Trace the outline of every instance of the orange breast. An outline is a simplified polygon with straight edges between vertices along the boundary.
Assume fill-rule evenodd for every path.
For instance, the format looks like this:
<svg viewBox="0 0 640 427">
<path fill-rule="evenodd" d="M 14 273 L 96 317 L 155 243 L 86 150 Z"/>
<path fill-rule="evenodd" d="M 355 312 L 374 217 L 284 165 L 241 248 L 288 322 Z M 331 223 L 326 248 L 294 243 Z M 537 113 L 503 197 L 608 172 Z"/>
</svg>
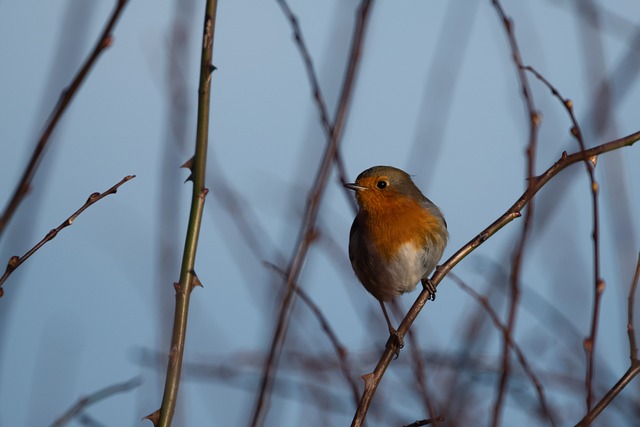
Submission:
<svg viewBox="0 0 640 427">
<path fill-rule="evenodd" d="M 412 242 L 418 247 L 424 247 L 431 241 L 438 239 L 437 232 L 441 226 L 436 217 L 414 200 L 409 198 L 388 195 L 384 200 L 378 200 L 371 206 L 367 206 L 367 223 L 371 237 L 383 258 L 390 259 L 396 254 L 400 246 L 407 242 Z"/>
</svg>

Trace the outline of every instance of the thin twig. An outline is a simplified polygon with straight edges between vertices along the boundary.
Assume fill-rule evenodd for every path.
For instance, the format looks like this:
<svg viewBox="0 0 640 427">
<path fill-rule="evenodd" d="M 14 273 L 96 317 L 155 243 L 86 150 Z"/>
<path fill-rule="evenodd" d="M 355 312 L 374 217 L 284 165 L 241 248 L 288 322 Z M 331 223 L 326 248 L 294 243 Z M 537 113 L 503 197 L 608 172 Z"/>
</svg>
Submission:
<svg viewBox="0 0 640 427">
<path fill-rule="evenodd" d="M 592 314 L 590 334 L 584 342 L 584 347 L 587 357 L 587 370 L 585 378 L 586 398 L 586 407 L 589 412 L 593 398 L 593 379 L 595 375 L 595 349 L 597 330 L 599 320 L 601 297 L 605 287 L 605 281 L 600 276 L 600 248 L 599 215 L 599 185 L 595 177 L 595 166 L 597 157 L 583 160 L 589 177 L 592 197 L 592 210 L 593 226 L 592 230 L 594 269 L 594 303 L 592 309 Z M 569 99 L 562 96 L 558 89 L 553 86 L 550 82 L 531 66 L 523 66 L 524 69 L 532 73 L 549 88 L 554 96 L 558 98 L 567 111 L 572 123 L 571 134 L 575 137 L 582 151 L 586 149 L 582 132 L 573 110 L 573 102 Z"/>
<path fill-rule="evenodd" d="M 321 200 L 327 185 L 331 165 L 335 157 L 336 151 L 342 136 L 357 71 L 371 4 L 371 0 L 362 0 L 358 10 L 358 15 L 351 46 L 351 50 L 337 111 L 333 126 L 333 132 L 328 143 L 312 187 L 308 195 L 308 203 L 295 252 L 286 271 L 286 289 L 279 308 L 275 329 L 273 333 L 267 358 L 264 365 L 260 383 L 249 425 L 253 427 L 262 427 L 267 412 L 269 397 L 276 371 L 279 357 L 287 330 L 294 301 L 298 278 L 310 247 L 315 235 L 316 220 Z"/>
<path fill-rule="evenodd" d="M 321 327 L 328 337 L 338 358 L 343 375 L 351 388 L 356 406 L 360 399 L 360 393 L 358 389 L 357 384 L 353 379 L 352 372 L 345 347 L 343 346 L 328 320 L 320 309 L 306 292 L 298 286 L 296 286 L 296 292 L 305 305 L 307 305 L 319 322 Z M 282 269 L 275 265 L 267 262 L 265 265 L 285 277 L 285 273 Z"/>
<path fill-rule="evenodd" d="M 630 288 L 628 300 L 628 321 L 627 330 L 629 338 L 630 352 L 630 366 L 623 376 L 619 380 L 585 416 L 575 427 L 585 427 L 590 425 L 595 419 L 613 400 L 640 372 L 640 361 L 638 358 L 636 340 L 633 323 L 634 319 L 634 314 L 635 295 L 640 275 L 640 254 L 639 254 L 634 276 Z"/>
<path fill-rule="evenodd" d="M 508 334 L 503 337 L 502 354 L 502 366 L 497 395 L 495 401 L 491 425 L 495 427 L 499 426 L 510 370 L 509 346 L 506 337 L 514 334 L 520 296 L 520 275 L 526 244 L 533 221 L 535 205 L 531 197 L 530 202 L 526 212 L 521 234 L 513 257 L 510 281 L 510 302 L 506 325 Z M 529 120 L 529 137 L 527 149 L 527 177 L 528 181 L 527 192 L 532 192 L 534 188 L 532 179 L 535 175 L 538 130 L 541 118 L 535 108 L 526 73 L 523 67 L 520 50 L 515 36 L 513 20 L 507 16 L 499 0 L 493 0 L 492 3 L 504 27 L 510 46 L 513 62 L 517 72 L 523 99 Z"/>
<path fill-rule="evenodd" d="M 490 304 L 486 296 L 481 295 L 469 286 L 460 278 L 455 274 L 450 272 L 448 276 L 475 300 L 476 300 L 489 316 L 495 326 L 502 334 L 504 339 L 515 354 L 523 370 L 528 377 L 535 388 L 543 412 L 553 426 L 557 425 L 546 399 L 545 393 L 542 384 L 530 365 L 519 345 L 517 344 L 505 325 L 501 322 L 498 315 Z"/>
<path fill-rule="evenodd" d="M 628 299 L 628 322 L 627 329 L 629 341 L 631 363 L 638 363 L 638 351 L 635 334 L 634 325 L 634 313 L 635 297 L 638 284 L 640 280 L 640 253 L 639 253 L 634 276 L 632 284 L 630 288 Z"/>
<path fill-rule="evenodd" d="M 141 384 L 141 379 L 136 377 L 128 381 L 112 385 L 104 388 L 90 395 L 81 398 L 62 415 L 51 424 L 51 427 L 60 427 L 70 422 L 74 417 L 78 416 L 88 407 L 100 401 L 119 393 L 127 392 L 137 387 Z"/>
<path fill-rule="evenodd" d="M 313 64 L 313 61 L 308 50 L 297 18 L 285 0 L 276 0 L 280 6 L 290 23 L 293 32 L 295 43 L 303 60 L 306 71 L 314 98 L 316 104 L 320 115 L 321 123 L 328 139 L 333 135 L 333 127 L 330 122 L 328 111 L 326 105 Z"/>
<path fill-rule="evenodd" d="M 115 194 L 120 186 L 132 179 L 135 178 L 135 175 L 130 175 L 124 177 L 121 181 L 102 193 L 92 193 L 84 204 L 80 208 L 64 221 L 56 228 L 49 231 L 45 237 L 22 256 L 12 256 L 7 264 L 5 272 L 0 279 L 0 298 L 3 294 L 2 286 L 11 274 L 24 262 L 29 258 L 38 250 L 48 242 L 54 239 L 61 230 L 71 225 L 79 215 L 89 207 L 103 198 L 111 194 Z"/>
<path fill-rule="evenodd" d="M 418 340 L 415 332 L 415 328 L 408 330 L 408 335 L 413 362 L 414 374 L 416 381 L 416 387 L 422 400 L 425 411 L 433 418 L 430 419 L 437 419 L 441 417 L 435 417 L 435 409 L 431 398 L 427 388 L 427 382 L 425 364 L 420 349 Z"/>
<path fill-rule="evenodd" d="M 542 188 L 561 171 L 571 165 L 597 155 L 609 152 L 632 145 L 640 139 L 640 131 L 629 135 L 597 146 L 583 151 L 581 150 L 570 155 L 564 152 L 560 158 L 542 174 L 531 179 L 533 186 L 527 189 L 521 197 L 501 216 L 470 241 L 462 247 L 445 262 L 437 268 L 430 280 L 436 287 L 452 268 L 498 231 L 515 219 L 521 217 L 521 212 L 540 189 Z M 394 345 L 388 345 L 381 356 L 374 371 L 364 376 L 365 384 L 365 390 L 351 425 L 355 427 L 361 426 L 367 413 L 378 386 L 396 351 Z M 397 330 L 399 336 L 403 338 L 428 300 L 430 293 L 424 289 L 418 296 Z"/>
<path fill-rule="evenodd" d="M 194 157 L 186 163 L 191 171 L 191 179 L 193 183 L 189 220 L 183 254 L 179 283 L 175 283 L 176 301 L 170 351 L 162 403 L 160 409 L 146 417 L 157 426 L 167 427 L 171 425 L 177 401 L 183 358 L 185 345 L 190 298 L 193 288 L 201 284 L 195 273 L 195 261 L 205 201 L 208 191 L 205 185 L 207 158 L 212 73 L 215 69 L 212 62 L 217 6 L 217 0 L 207 0 L 204 13 L 198 96 L 197 126 Z"/>
<path fill-rule="evenodd" d="M 416 421 L 410 424 L 405 425 L 402 427 L 418 427 L 432 424 L 436 424 L 438 422 L 444 422 L 445 420 L 446 419 L 442 416 L 437 416 L 439 417 L 422 420 Z"/>
<path fill-rule="evenodd" d="M 11 198 L 0 217 L 0 237 L 22 201 L 30 189 L 32 181 L 49 140 L 60 119 L 102 52 L 113 44 L 113 39 L 111 34 L 128 0 L 118 0 L 112 13 L 93 50 L 68 87 L 63 90 L 57 103 L 52 112 L 18 184 L 15 189 Z"/>
<path fill-rule="evenodd" d="M 228 212 L 232 221 L 236 226 L 247 247 L 256 258 L 285 278 L 285 272 L 273 262 L 266 262 L 265 240 L 268 240 L 267 233 L 261 229 L 259 221 L 252 220 L 253 216 L 251 206 L 244 204 L 240 194 L 233 193 L 222 177 L 218 176 L 213 190 L 216 195 L 216 199 Z M 351 388 L 354 401 L 356 406 L 360 398 L 360 394 L 357 383 L 354 378 L 347 356 L 347 351 L 338 339 L 337 335 L 332 329 L 322 311 L 298 285 L 297 291 L 303 302 L 307 304 L 331 342 L 337 355 L 345 379 Z M 285 257 L 277 250 L 273 258 L 280 260 Z"/>
<path fill-rule="evenodd" d="M 422 353 L 415 329 L 415 328 L 408 330 L 409 346 L 412 358 L 412 367 L 414 371 L 414 374 L 416 390 L 420 396 L 426 414 L 435 419 L 435 409 L 428 391 L 427 386 L 426 371 Z M 403 317 L 402 307 L 397 300 L 393 300 L 390 305 L 393 312 L 396 317 Z"/>
<path fill-rule="evenodd" d="M 307 47 L 297 18 L 290 8 L 286 0 L 277 0 L 290 24 L 293 32 L 295 44 L 297 46 L 303 61 L 317 108 L 320 116 L 320 120 L 328 140 L 333 139 L 334 127 L 330 122 L 328 110 L 320 86 L 313 62 Z M 335 149 L 335 161 L 337 168 L 338 175 L 342 184 L 347 182 L 345 167 L 341 157 L 339 147 Z M 352 206 L 356 210 L 354 199 L 351 195 L 349 189 L 344 189 Z"/>
</svg>

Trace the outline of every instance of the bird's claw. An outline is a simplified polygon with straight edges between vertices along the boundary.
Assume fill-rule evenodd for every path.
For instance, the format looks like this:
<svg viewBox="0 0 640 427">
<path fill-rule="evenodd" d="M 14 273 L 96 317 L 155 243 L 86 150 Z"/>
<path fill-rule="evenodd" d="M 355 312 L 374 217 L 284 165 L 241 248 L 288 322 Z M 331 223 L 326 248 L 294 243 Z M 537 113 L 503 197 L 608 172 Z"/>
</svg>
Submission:
<svg viewBox="0 0 640 427">
<path fill-rule="evenodd" d="M 397 359 L 400 353 L 400 351 L 404 346 L 404 340 L 396 330 L 390 327 L 389 330 L 390 335 L 386 345 L 387 348 L 392 347 L 395 355 L 395 359 Z"/>
<path fill-rule="evenodd" d="M 434 302 L 436 295 L 436 288 L 433 284 L 430 279 L 426 278 L 425 278 L 421 280 L 423 287 L 423 288 L 429 292 L 429 299 Z"/>
</svg>

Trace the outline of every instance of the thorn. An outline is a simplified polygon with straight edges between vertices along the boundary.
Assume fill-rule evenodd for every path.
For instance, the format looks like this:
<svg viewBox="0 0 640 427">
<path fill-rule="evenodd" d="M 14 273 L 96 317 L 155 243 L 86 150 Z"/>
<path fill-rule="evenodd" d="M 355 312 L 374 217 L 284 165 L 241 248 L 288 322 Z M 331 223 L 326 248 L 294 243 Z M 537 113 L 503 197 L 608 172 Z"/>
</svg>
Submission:
<svg viewBox="0 0 640 427">
<path fill-rule="evenodd" d="M 154 426 L 157 426 L 158 422 L 159 422 L 160 412 L 161 411 L 157 410 L 156 411 L 142 418 L 142 420 L 148 420 L 152 422 Z"/>
<path fill-rule="evenodd" d="M 193 171 L 192 166 L 193 168 L 193 164 L 194 156 L 192 156 L 192 157 L 185 162 L 185 163 L 180 166 L 180 168 L 186 168 L 190 170 L 191 171 Z"/>
<path fill-rule="evenodd" d="M 192 181 L 193 183 L 193 164 L 194 156 L 191 157 L 191 158 L 187 160 L 184 164 L 179 167 L 181 168 L 185 168 L 189 170 L 190 172 L 189 176 L 188 176 L 184 182 Z"/>
<path fill-rule="evenodd" d="M 192 289 L 196 287 L 202 287 L 203 289 L 203 286 L 197 275 L 194 270 L 192 284 Z"/>
</svg>

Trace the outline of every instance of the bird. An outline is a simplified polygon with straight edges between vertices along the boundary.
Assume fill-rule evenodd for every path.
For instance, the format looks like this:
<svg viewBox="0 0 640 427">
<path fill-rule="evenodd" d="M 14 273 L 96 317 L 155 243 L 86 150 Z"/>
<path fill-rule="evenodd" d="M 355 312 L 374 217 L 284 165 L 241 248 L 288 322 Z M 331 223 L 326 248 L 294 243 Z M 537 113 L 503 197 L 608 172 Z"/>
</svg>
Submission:
<svg viewBox="0 0 640 427">
<path fill-rule="evenodd" d="M 422 193 L 412 180 L 410 175 L 401 169 L 390 166 L 375 166 L 361 172 L 354 183 L 347 183 L 343 186 L 354 191 L 358 210 L 350 230 L 349 243 L 349 258 L 355 274 L 366 290 L 378 300 L 382 309 L 391 337 L 397 341 L 398 348 L 403 347 L 403 341 L 391 323 L 385 304 L 402 294 L 414 290 L 419 282 L 428 290 L 430 299 L 435 299 L 436 290 L 428 277 L 435 269 L 442 256 L 448 240 L 447 224 L 441 210 Z"/>
</svg>

